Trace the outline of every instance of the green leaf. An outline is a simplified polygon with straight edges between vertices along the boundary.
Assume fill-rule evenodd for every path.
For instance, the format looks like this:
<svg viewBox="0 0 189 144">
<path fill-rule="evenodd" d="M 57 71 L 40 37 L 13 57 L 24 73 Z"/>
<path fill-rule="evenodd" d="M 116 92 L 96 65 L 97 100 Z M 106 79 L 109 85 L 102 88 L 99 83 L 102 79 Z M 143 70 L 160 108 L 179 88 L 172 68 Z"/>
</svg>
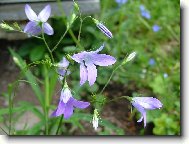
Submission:
<svg viewBox="0 0 189 144">
<path fill-rule="evenodd" d="M 45 51 L 45 47 L 37 46 L 36 47 L 32 49 L 29 56 L 31 61 L 36 61 L 42 59 L 44 55 Z"/>
</svg>

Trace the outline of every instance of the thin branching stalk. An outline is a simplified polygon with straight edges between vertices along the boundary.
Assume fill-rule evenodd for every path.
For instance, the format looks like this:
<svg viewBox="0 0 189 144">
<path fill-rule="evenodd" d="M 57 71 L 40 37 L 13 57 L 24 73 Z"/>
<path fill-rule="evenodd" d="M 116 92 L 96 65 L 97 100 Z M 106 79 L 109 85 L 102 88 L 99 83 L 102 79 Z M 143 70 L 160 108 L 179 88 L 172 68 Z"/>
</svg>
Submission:
<svg viewBox="0 0 189 144">
<path fill-rule="evenodd" d="M 108 80 L 101 91 L 100 93 L 101 95 L 109 83 L 112 77 L 116 71 L 117 70 L 123 65 L 118 65 L 112 72 Z"/>
<path fill-rule="evenodd" d="M 61 42 L 67 33 L 69 29 L 67 28 L 66 30 L 59 40 L 57 44 L 53 47 L 52 52 L 58 48 L 58 46 Z"/>
<path fill-rule="evenodd" d="M 82 45 L 80 43 L 76 37 L 73 32 L 70 28 L 71 26 L 68 28 L 66 29 L 68 29 L 68 33 L 69 33 L 73 40 L 80 49 L 83 49 Z M 66 25 L 67 21 L 66 23 L 65 17 L 66 17 L 65 13 L 61 4 L 61 1 L 59 0 L 57 0 L 58 4 L 57 2 L 58 6 L 58 7 L 62 14 L 64 24 Z M 54 51 L 54 50 L 53 49 L 53 51 Z"/>
<path fill-rule="evenodd" d="M 52 54 L 52 52 L 46 41 L 44 34 L 44 32 L 42 32 L 42 37 L 47 49 L 48 49 L 52 62 L 55 63 L 54 58 Z"/>
</svg>

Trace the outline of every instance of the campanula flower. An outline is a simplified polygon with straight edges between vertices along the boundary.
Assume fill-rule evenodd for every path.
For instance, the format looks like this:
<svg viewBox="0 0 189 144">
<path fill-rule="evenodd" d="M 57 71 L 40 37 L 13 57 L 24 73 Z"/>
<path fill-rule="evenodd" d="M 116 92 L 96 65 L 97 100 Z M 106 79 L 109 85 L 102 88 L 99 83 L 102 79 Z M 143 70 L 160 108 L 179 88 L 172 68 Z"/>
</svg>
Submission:
<svg viewBox="0 0 189 144">
<path fill-rule="evenodd" d="M 148 19 L 152 18 L 151 17 L 150 12 L 149 14 L 149 10 L 148 12 L 145 7 L 143 6 L 145 5 L 140 5 L 140 11 L 142 16 Z"/>
<path fill-rule="evenodd" d="M 134 97 L 131 102 L 134 107 L 140 112 L 142 116 L 141 117 L 137 122 L 141 122 L 144 118 L 144 127 L 146 127 L 146 110 L 153 110 L 158 108 L 159 109 L 161 108 L 163 104 L 157 99 L 152 97 Z"/>
<path fill-rule="evenodd" d="M 113 38 L 113 35 L 112 34 L 105 25 L 98 21 L 97 19 L 93 18 L 92 19 L 96 25 L 107 37 L 112 38 Z"/>
<path fill-rule="evenodd" d="M 48 19 L 51 13 L 51 9 L 50 5 L 45 6 L 45 8 L 40 12 L 38 16 L 36 14 L 27 3 L 25 6 L 25 11 L 26 15 L 30 21 L 27 24 L 24 29 L 24 32 L 29 34 L 36 35 L 40 34 L 42 31 L 48 35 L 53 35 L 54 33 L 53 29 L 47 22 Z"/>
<path fill-rule="evenodd" d="M 155 66 L 155 60 L 152 58 L 150 58 L 149 63 L 149 65 L 153 66 L 154 64 Z"/>
<path fill-rule="evenodd" d="M 97 72 L 96 65 L 103 66 L 108 66 L 114 64 L 116 61 L 117 60 L 113 57 L 109 55 L 103 54 L 98 54 L 98 52 L 99 52 L 103 49 L 104 45 L 103 44 L 100 48 L 95 51 L 85 52 L 87 51 L 80 52 L 82 53 L 74 54 L 72 57 L 73 60 L 80 64 L 80 85 L 83 85 L 88 79 L 90 87 L 92 85 L 93 85 L 96 80 L 97 74 Z"/>
<path fill-rule="evenodd" d="M 63 77 L 66 75 L 64 74 L 69 75 L 70 73 L 71 72 L 67 69 L 69 65 L 69 61 L 64 57 L 62 59 L 58 64 L 58 72 L 60 76 L 59 77 L 60 80 L 63 80 Z"/>
<path fill-rule="evenodd" d="M 161 28 L 157 25 L 153 25 L 152 29 L 154 32 L 158 32 L 160 29 Z"/>
<path fill-rule="evenodd" d="M 78 108 L 82 109 L 86 108 L 91 104 L 88 102 L 79 101 L 75 99 L 72 97 L 70 97 L 68 101 L 66 102 L 68 103 L 65 103 L 61 100 L 60 99 L 57 109 L 50 115 L 53 117 L 57 117 L 63 114 L 64 114 L 64 119 L 69 119 L 73 114 L 73 112 L 74 108 Z"/>
<path fill-rule="evenodd" d="M 127 2 L 128 0 L 114 0 L 117 2 L 115 3 L 122 4 L 128 3 Z"/>
</svg>

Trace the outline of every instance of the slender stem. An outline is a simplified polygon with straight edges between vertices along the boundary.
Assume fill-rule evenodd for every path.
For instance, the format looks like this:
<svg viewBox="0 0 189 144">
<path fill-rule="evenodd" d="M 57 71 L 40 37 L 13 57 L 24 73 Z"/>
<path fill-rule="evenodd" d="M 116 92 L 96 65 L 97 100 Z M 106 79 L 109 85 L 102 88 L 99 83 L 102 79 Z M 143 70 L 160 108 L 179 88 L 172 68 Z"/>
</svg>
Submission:
<svg viewBox="0 0 189 144">
<path fill-rule="evenodd" d="M 8 86 L 9 100 L 9 135 L 11 135 L 12 123 L 12 85 L 10 85 Z"/>
<path fill-rule="evenodd" d="M 80 16 L 80 25 L 78 37 L 78 42 L 80 42 L 81 31 L 83 22 L 82 18 Z"/>
<path fill-rule="evenodd" d="M 57 44 L 53 47 L 52 52 L 57 49 L 58 46 L 65 36 L 69 29 L 67 28 L 66 30 L 59 40 Z"/>
<path fill-rule="evenodd" d="M 48 120 L 49 106 L 49 98 L 50 94 L 49 93 L 49 80 L 48 71 L 45 64 L 44 66 L 45 80 L 45 134 L 48 135 L 48 128 L 49 130 L 48 124 Z"/>
<path fill-rule="evenodd" d="M 80 43 L 77 39 L 73 32 L 70 28 L 71 26 L 68 28 L 67 29 L 68 31 L 73 40 L 80 49 L 84 49 L 83 48 Z M 66 25 L 66 20 L 64 19 L 66 16 L 64 11 L 60 0 L 57 0 L 58 3 L 58 7 L 62 14 L 64 24 Z M 53 51 L 54 51 L 54 50 L 53 49 Z"/>
<path fill-rule="evenodd" d="M 102 93 L 105 89 L 109 83 L 116 70 L 122 66 L 123 65 L 118 65 L 112 72 L 108 80 L 103 88 L 100 93 L 101 95 Z"/>
<path fill-rule="evenodd" d="M 170 26 L 167 26 L 167 28 L 172 35 L 177 41 L 178 43 L 180 41 L 178 37 L 177 36 L 177 35 Z"/>
<path fill-rule="evenodd" d="M 80 49 L 84 49 L 83 48 L 80 43 L 75 36 L 72 30 L 70 28 L 69 31 L 68 31 L 72 38 L 76 44 Z"/>
<path fill-rule="evenodd" d="M 53 62 L 54 63 L 55 63 L 54 58 L 52 54 L 52 52 L 49 47 L 46 41 L 44 34 L 44 32 L 42 32 L 42 37 L 45 44 L 49 52 L 51 59 Z"/>
<path fill-rule="evenodd" d="M 118 97 L 113 99 L 107 102 L 117 101 L 115 100 L 122 99 L 123 98 L 128 100 L 131 101 L 132 101 L 132 98 L 128 96 L 120 96 L 122 97 Z"/>
<path fill-rule="evenodd" d="M 60 119 L 56 133 L 57 136 L 59 131 L 59 130 L 62 123 L 63 118 L 63 114 Z"/>
<path fill-rule="evenodd" d="M 140 16 L 138 16 L 139 20 L 150 30 L 151 30 L 151 27 L 146 20 L 145 20 Z"/>
</svg>

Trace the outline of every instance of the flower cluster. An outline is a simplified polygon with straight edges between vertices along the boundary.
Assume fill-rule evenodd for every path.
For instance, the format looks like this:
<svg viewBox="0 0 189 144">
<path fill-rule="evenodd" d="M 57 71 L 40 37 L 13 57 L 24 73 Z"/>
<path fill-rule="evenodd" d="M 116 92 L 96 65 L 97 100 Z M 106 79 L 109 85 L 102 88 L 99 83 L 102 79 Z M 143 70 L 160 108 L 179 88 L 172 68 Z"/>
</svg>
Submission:
<svg viewBox="0 0 189 144">
<path fill-rule="evenodd" d="M 80 65 L 80 87 L 88 80 L 90 87 L 94 84 L 97 78 L 97 66 L 108 66 L 113 65 L 116 61 L 115 57 L 105 54 L 98 54 L 104 49 L 104 44 L 95 51 L 84 51 L 74 54 L 70 57 L 72 62 L 73 60 Z M 89 107 L 90 103 L 82 101 L 76 100 L 72 94 L 72 92 L 67 83 L 66 78 L 72 72 L 68 68 L 70 63 L 70 59 L 63 57 L 61 61 L 56 65 L 58 67 L 57 72 L 59 75 L 59 80 L 61 81 L 62 87 L 60 96 L 59 103 L 56 109 L 51 115 L 53 117 L 57 117 L 63 115 L 65 119 L 69 119 L 73 114 L 75 108 L 84 109 Z M 38 16 L 36 14 L 27 3 L 25 6 L 25 12 L 29 20 L 30 20 L 25 27 L 24 32 L 33 35 L 37 35 L 41 33 L 45 33 L 48 35 L 53 35 L 54 33 L 53 29 L 47 22 L 48 18 L 49 18 L 51 13 L 51 9 L 50 5 L 45 6 L 45 8 L 40 12 Z M 144 128 L 146 125 L 146 110 L 151 110 L 163 107 L 162 104 L 158 99 L 151 97 L 135 97 L 131 99 L 131 104 L 140 112 L 142 116 L 137 122 L 144 120 Z M 93 21 L 100 30 L 109 38 L 113 38 L 112 34 L 104 24 L 93 18 L 92 19 Z M 99 118 L 99 114 L 96 108 L 95 108 L 92 121 L 94 129 L 97 130 L 98 126 Z M 150 14 L 142 4 L 140 7 L 142 17 L 149 19 L 151 18 Z M 135 57 L 136 53 L 135 51 L 128 56 L 128 58 L 123 61 L 122 65 L 132 60 Z M 126 3 L 128 0 L 116 0 L 117 3 L 122 4 Z M 161 28 L 154 24 L 153 31 L 156 32 Z M 150 65 L 154 65 L 155 61 L 154 62 L 152 58 L 149 63 Z M 164 73 L 165 79 L 167 77 Z"/>
</svg>

